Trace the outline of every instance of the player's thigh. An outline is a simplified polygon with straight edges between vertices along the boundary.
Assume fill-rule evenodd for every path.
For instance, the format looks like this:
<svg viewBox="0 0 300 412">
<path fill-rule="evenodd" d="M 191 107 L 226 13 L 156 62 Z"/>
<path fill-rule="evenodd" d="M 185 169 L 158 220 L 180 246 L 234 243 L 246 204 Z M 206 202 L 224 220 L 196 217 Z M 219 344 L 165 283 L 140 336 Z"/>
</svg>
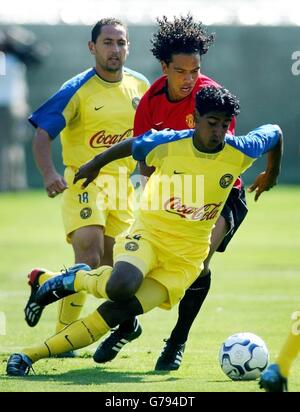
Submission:
<svg viewBox="0 0 300 412">
<path fill-rule="evenodd" d="M 105 235 L 114 238 L 124 232 L 129 230 L 129 229 L 133 223 L 134 218 L 133 214 L 133 210 L 134 196 L 132 185 L 128 181 L 127 196 L 126 195 L 127 202 L 121 202 L 119 206 L 118 202 L 121 200 L 118 198 L 114 198 L 115 194 L 113 193 L 109 195 L 109 211 L 106 224 L 105 231 Z M 116 205 L 121 207 L 115 207 Z"/>
<path fill-rule="evenodd" d="M 143 312 L 145 313 L 151 310 L 156 307 L 161 306 L 164 302 L 168 300 L 168 291 L 164 285 L 158 282 L 154 279 L 146 277 L 143 281 L 140 287 L 135 295 L 138 300 L 143 308 Z"/>
<path fill-rule="evenodd" d="M 229 224 L 228 223 L 222 215 L 220 215 L 218 219 L 212 232 L 211 239 L 210 249 L 207 257 L 206 258 L 204 262 L 204 267 L 202 273 L 201 271 L 201 276 L 204 276 L 209 273 L 209 266 L 211 259 L 213 255 L 218 249 L 223 240 L 228 232 L 229 228 Z"/>
<path fill-rule="evenodd" d="M 143 233 L 133 229 L 128 232 L 122 234 L 117 237 L 114 247 L 113 254 L 114 263 L 121 262 L 126 262 L 131 264 L 137 267 L 141 271 L 144 276 L 152 270 L 157 264 L 157 254 L 154 247 L 149 240 L 144 238 Z"/>
<path fill-rule="evenodd" d="M 146 278 L 153 279 L 164 287 L 167 292 L 166 298 L 159 306 L 165 309 L 169 309 L 176 305 L 184 295 L 186 291 L 199 275 L 199 267 L 202 265 L 198 258 L 185 260 L 175 257 L 171 260 L 167 260 L 147 274 Z"/>
<path fill-rule="evenodd" d="M 233 187 L 231 191 L 227 200 L 221 212 L 221 216 L 225 219 L 228 225 L 228 230 L 217 250 L 219 252 L 224 252 L 227 246 L 231 241 L 231 240 L 244 220 L 246 216 L 248 211 L 244 187 L 238 188 Z"/>
<path fill-rule="evenodd" d="M 102 265 L 108 265 L 113 266 L 113 250 L 115 243 L 115 238 L 123 233 L 128 231 L 133 221 L 133 217 L 131 211 L 128 211 L 110 211 L 107 218 L 106 222 L 104 242 L 105 242 L 104 249 L 104 254 L 102 260 Z"/>
<path fill-rule="evenodd" d="M 216 223 L 212 232 L 211 239 L 210 251 L 208 257 L 208 258 L 216 251 L 226 235 L 229 229 L 229 225 L 228 223 L 222 215 L 220 215 L 216 222 Z"/>
<path fill-rule="evenodd" d="M 100 192 L 98 187 L 94 184 L 90 184 L 86 189 L 82 190 L 78 184 L 75 185 L 72 183 L 74 175 L 74 170 L 68 167 L 65 172 L 65 178 L 69 187 L 63 192 L 62 201 L 62 213 L 65 230 L 68 242 L 70 242 L 70 234 L 82 227 L 95 226 L 100 226 L 105 227 L 108 213 L 107 210 L 99 207 L 99 198 L 104 195 Z"/>
</svg>

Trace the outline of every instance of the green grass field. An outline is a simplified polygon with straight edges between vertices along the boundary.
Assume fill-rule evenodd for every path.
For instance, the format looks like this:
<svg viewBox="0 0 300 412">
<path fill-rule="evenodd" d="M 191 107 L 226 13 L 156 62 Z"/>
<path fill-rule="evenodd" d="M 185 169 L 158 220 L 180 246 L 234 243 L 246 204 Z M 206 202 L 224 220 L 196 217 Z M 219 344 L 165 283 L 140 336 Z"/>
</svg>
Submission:
<svg viewBox="0 0 300 412">
<path fill-rule="evenodd" d="M 288 331 L 291 312 L 300 308 L 299 289 L 300 252 L 299 219 L 300 188 L 282 186 L 262 195 L 257 204 L 252 201 L 253 196 L 248 195 L 249 211 L 248 217 L 225 253 L 216 255 L 212 262 L 213 276 L 211 291 L 193 327 L 180 370 L 172 373 L 157 373 L 153 371 L 157 356 L 177 317 L 177 307 L 170 312 L 157 309 L 141 318 L 144 332 L 140 338 L 126 347 L 114 361 L 105 365 L 96 365 L 91 358 L 84 356 L 94 349 L 96 345 L 80 351 L 81 357 L 67 360 L 51 359 L 39 361 L 34 367 L 36 375 L 30 375 L 25 378 L 9 378 L 5 376 L 6 361 L 9 353 L 20 351 L 22 347 L 38 343 L 53 333 L 55 321 L 55 304 L 46 309 L 42 319 L 36 328 L 30 328 L 25 324 L 23 310 L 29 291 L 25 276 L 32 267 L 43 266 L 58 270 L 73 263 L 71 248 L 65 243 L 59 208 L 60 199 L 49 200 L 43 192 L 32 192 L 0 195 L 1 212 L 0 233 L 1 264 L 0 269 L 0 312 L 4 313 L 6 320 L 6 334 L 0 335 L 0 392 L 33 391 L 39 392 L 56 391 L 141 392 L 259 392 L 257 382 L 234 382 L 229 380 L 220 369 L 218 361 L 218 351 L 222 341 L 228 336 L 236 332 L 248 331 L 260 335 L 269 347 L 271 360 L 273 360 Z M 300 358 L 295 363 L 289 383 L 290 391 L 300 391 Z M 91 297 L 85 311 L 93 310 L 98 303 Z"/>
</svg>

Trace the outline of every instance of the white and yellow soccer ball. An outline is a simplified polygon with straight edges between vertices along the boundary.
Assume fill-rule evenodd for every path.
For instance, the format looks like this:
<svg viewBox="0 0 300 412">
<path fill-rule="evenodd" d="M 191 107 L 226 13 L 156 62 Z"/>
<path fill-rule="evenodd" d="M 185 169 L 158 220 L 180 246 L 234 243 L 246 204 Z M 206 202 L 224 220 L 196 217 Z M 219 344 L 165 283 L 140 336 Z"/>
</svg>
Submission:
<svg viewBox="0 0 300 412">
<path fill-rule="evenodd" d="M 227 338 L 222 344 L 219 353 L 219 360 L 221 368 L 226 375 L 233 380 L 254 380 L 258 378 L 263 370 L 267 367 L 269 360 L 269 353 L 265 343 L 260 337 L 252 333 L 246 332 L 242 333 L 237 333 Z"/>
</svg>

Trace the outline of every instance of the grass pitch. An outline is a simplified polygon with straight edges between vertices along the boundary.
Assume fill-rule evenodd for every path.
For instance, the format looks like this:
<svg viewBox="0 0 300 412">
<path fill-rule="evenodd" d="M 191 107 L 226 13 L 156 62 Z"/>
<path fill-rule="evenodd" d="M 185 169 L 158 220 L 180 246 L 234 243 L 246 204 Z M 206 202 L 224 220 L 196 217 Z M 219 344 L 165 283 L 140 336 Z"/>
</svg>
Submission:
<svg viewBox="0 0 300 412">
<path fill-rule="evenodd" d="M 81 357 L 67 360 L 51 359 L 38 361 L 34 367 L 36 375 L 30 375 L 25 378 L 10 378 L 5 375 L 6 360 L 9 354 L 18 351 L 27 345 L 37 344 L 53 333 L 56 315 L 55 304 L 46 309 L 40 322 L 35 328 L 30 328 L 25 324 L 23 310 L 29 291 L 25 276 L 32 267 L 40 266 L 58 270 L 73 263 L 72 250 L 65 242 L 59 207 L 60 199 L 49 200 L 43 192 L 31 192 L 0 195 L 1 212 L 0 235 L 1 264 L 0 269 L 0 354 L 0 392 L 34 391 L 39 392 L 55 391 L 144 392 L 259 392 L 257 382 L 232 382 L 224 375 L 218 364 L 218 351 L 223 340 L 233 333 L 247 331 L 255 333 L 265 340 L 273 360 L 288 331 L 291 312 L 299 308 L 299 279 L 300 257 L 299 216 L 300 188 L 282 186 L 262 195 L 258 202 L 254 204 L 252 195 L 248 195 L 249 212 L 246 220 L 234 238 L 225 254 L 216 254 L 212 262 L 212 285 L 210 293 L 192 329 L 181 367 L 178 371 L 169 373 L 157 373 L 153 371 L 157 357 L 177 318 L 177 307 L 170 312 L 157 309 L 141 317 L 144 332 L 139 339 L 126 346 L 114 361 L 104 365 L 96 365 L 88 355 L 97 345 L 79 351 Z M 294 365 L 289 383 L 290 391 L 300 391 L 300 359 Z M 94 309 L 98 302 L 91 297 L 85 309 L 85 313 Z"/>
</svg>

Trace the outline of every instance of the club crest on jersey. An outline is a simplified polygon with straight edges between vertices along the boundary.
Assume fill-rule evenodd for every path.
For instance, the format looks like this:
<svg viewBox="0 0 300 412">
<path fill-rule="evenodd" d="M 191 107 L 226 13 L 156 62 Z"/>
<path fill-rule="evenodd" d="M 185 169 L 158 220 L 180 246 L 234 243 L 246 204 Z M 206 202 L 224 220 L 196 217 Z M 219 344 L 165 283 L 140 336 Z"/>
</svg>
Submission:
<svg viewBox="0 0 300 412">
<path fill-rule="evenodd" d="M 136 110 L 138 105 L 140 101 L 140 98 L 138 97 L 134 97 L 132 100 L 132 105 L 135 110 Z"/>
<path fill-rule="evenodd" d="M 227 188 L 233 181 L 233 175 L 229 174 L 226 174 L 221 177 L 219 182 L 221 187 L 223 188 Z"/>
<path fill-rule="evenodd" d="M 188 114 L 186 117 L 186 123 L 189 128 L 193 128 L 195 127 L 195 123 L 193 114 Z"/>
<path fill-rule="evenodd" d="M 92 214 L 92 209 L 88 207 L 84 208 L 80 211 L 80 216 L 82 219 L 86 219 L 90 217 Z"/>
<path fill-rule="evenodd" d="M 129 241 L 131 242 L 127 242 L 125 245 L 125 249 L 128 251 L 135 251 L 139 249 L 139 247 L 138 243 L 137 243 L 133 241 Z"/>
</svg>

